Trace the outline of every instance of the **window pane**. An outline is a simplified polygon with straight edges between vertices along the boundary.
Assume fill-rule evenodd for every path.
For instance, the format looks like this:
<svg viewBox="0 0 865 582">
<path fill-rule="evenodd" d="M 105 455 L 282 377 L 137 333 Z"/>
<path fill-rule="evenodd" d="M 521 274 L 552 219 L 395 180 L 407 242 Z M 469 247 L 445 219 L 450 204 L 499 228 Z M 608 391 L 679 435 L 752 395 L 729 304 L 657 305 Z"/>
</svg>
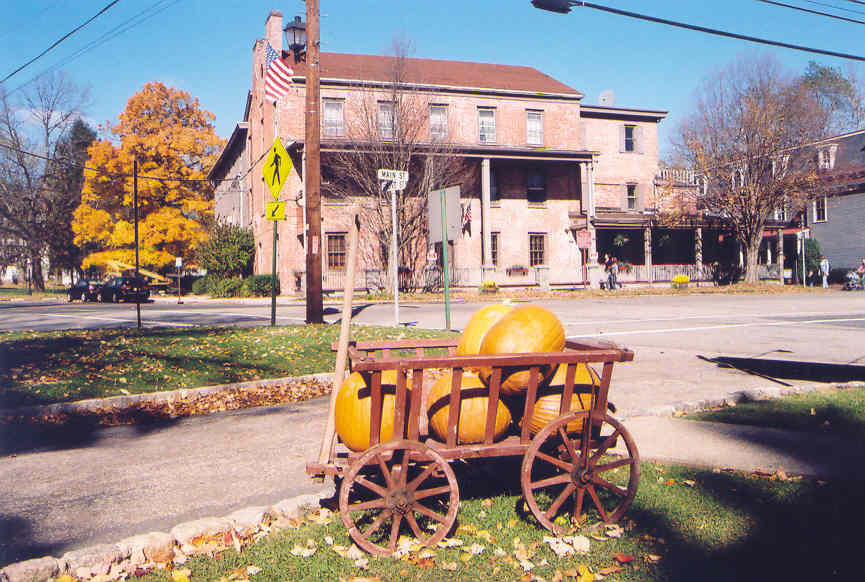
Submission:
<svg viewBox="0 0 865 582">
<path fill-rule="evenodd" d="M 637 203 L 637 192 L 636 194 L 637 187 L 633 184 L 628 184 L 627 187 L 627 209 L 632 210 L 636 209 Z"/>
<path fill-rule="evenodd" d="M 434 141 L 437 140 L 446 140 L 448 136 L 447 109 L 445 106 L 431 106 L 430 111 L 430 139 Z"/>
<path fill-rule="evenodd" d="M 324 101 L 324 136 L 339 136 L 343 135 L 343 101 Z"/>
<path fill-rule="evenodd" d="M 491 260 L 493 266 L 498 266 L 499 262 L 499 232 L 491 232 Z"/>
<path fill-rule="evenodd" d="M 544 234 L 529 234 L 530 266 L 544 265 L 545 261 L 544 250 L 545 236 Z"/>
<path fill-rule="evenodd" d="M 823 196 L 815 200 L 815 221 L 821 222 L 826 221 L 826 200 Z"/>
<path fill-rule="evenodd" d="M 527 175 L 527 198 L 529 203 L 542 203 L 546 201 L 545 180 L 545 175 L 540 170 L 530 170 Z"/>
<path fill-rule="evenodd" d="M 490 201 L 497 201 L 500 199 L 498 185 L 497 172 L 491 169 L 490 174 Z"/>
<path fill-rule="evenodd" d="M 534 111 L 527 111 L 526 123 L 527 131 L 527 143 L 534 145 L 543 145 L 543 119 L 542 112 Z"/>
<path fill-rule="evenodd" d="M 496 128 L 495 109 L 478 109 L 479 121 L 479 141 L 482 143 L 495 143 L 496 139 Z"/>
<path fill-rule="evenodd" d="M 629 125 L 625 125 L 624 147 L 624 151 L 631 152 L 635 151 L 635 126 Z"/>
<path fill-rule="evenodd" d="M 394 109 L 392 103 L 379 103 L 378 110 L 378 134 L 380 139 L 390 140 L 394 138 Z"/>
<path fill-rule="evenodd" d="M 346 251 L 346 244 L 345 233 L 327 234 L 327 261 L 328 269 L 337 270 L 341 270 L 345 269 Z"/>
</svg>

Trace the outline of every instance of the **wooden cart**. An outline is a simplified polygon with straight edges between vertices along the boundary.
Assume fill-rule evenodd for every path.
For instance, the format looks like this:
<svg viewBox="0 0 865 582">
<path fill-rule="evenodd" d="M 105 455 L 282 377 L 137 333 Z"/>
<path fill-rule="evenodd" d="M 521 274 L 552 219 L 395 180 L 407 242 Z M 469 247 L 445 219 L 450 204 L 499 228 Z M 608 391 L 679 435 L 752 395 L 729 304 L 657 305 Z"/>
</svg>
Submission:
<svg viewBox="0 0 865 582">
<path fill-rule="evenodd" d="M 357 454 L 339 446 L 331 447 L 328 461 L 308 463 L 307 472 L 315 477 L 332 476 L 342 481 L 338 492 L 341 517 L 356 545 L 378 556 L 393 553 L 401 534 L 412 533 L 424 545 L 434 545 L 451 532 L 459 506 L 459 485 L 449 462 L 458 459 L 522 456 L 521 483 L 526 503 L 537 520 L 546 528 L 558 533 L 560 525 L 589 515 L 605 522 L 617 521 L 629 507 L 636 493 L 640 473 L 638 451 L 628 431 L 607 412 L 609 387 L 614 363 L 633 360 L 633 352 L 608 343 L 567 342 L 564 352 L 486 356 L 455 356 L 456 338 L 440 340 L 401 340 L 352 343 L 347 350 L 351 370 L 363 374 L 370 389 L 371 407 L 370 448 Z M 567 366 L 559 416 L 532 438 L 526 421 L 503 440 L 492 442 L 501 380 L 517 368 L 531 370 L 521 417 L 531 419 L 537 397 L 547 389 L 541 371 L 563 364 Z M 478 444 L 458 445 L 461 376 L 465 370 L 492 366 L 484 441 Z M 452 373 L 447 439 L 442 441 L 428 431 L 426 398 L 431 376 L 443 369 Z M 396 370 L 393 438 L 381 443 L 380 431 L 384 394 L 381 377 L 384 370 Z M 599 385 L 574 385 L 579 363 L 602 365 Z M 589 410 L 565 411 L 574 392 L 592 392 Z M 432 348 L 446 348 L 448 355 L 428 355 Z M 410 350 L 410 356 L 394 354 L 394 350 Z M 515 417 L 521 416 L 510 402 Z"/>
</svg>

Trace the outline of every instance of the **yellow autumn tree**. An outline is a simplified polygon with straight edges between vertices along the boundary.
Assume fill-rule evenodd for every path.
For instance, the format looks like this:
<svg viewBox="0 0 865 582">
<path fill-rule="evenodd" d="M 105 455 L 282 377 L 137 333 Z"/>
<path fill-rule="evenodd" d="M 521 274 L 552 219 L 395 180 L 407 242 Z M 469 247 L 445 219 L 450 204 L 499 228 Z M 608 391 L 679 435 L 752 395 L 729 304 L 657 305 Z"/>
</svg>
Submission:
<svg viewBox="0 0 865 582">
<path fill-rule="evenodd" d="M 116 125 L 109 128 L 117 139 L 96 141 L 90 146 L 86 172 L 81 203 L 75 211 L 72 224 L 76 244 L 89 251 L 82 264 L 82 268 L 104 265 L 110 259 L 130 264 L 134 261 L 133 160 L 138 160 L 139 258 L 141 266 L 156 270 L 173 264 L 175 256 L 191 256 L 200 243 L 207 238 L 204 222 L 213 212 L 213 189 L 206 179 L 206 173 L 216 159 L 223 141 L 214 133 L 212 113 L 200 108 L 198 99 L 154 80 L 130 98 Z"/>
</svg>

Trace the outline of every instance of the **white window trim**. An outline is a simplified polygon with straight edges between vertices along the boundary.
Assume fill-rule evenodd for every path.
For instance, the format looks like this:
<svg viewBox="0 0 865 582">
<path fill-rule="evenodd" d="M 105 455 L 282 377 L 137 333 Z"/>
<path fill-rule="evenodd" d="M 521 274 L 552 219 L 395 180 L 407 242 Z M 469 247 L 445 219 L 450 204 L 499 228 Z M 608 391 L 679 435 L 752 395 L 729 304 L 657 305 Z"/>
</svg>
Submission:
<svg viewBox="0 0 865 582">
<path fill-rule="evenodd" d="M 830 170 L 834 169 L 836 155 L 838 147 L 838 143 L 834 144 L 830 144 L 821 146 L 818 147 L 818 167 L 823 170 Z"/>
<path fill-rule="evenodd" d="M 544 112 L 541 110 L 526 110 L 526 141 L 527 145 L 540 146 L 544 146 Z M 530 117 L 536 117 L 539 126 L 536 132 L 530 131 L 530 125 L 529 121 Z M 538 138 L 533 142 L 533 137 Z"/>
<path fill-rule="evenodd" d="M 391 101 L 380 101 L 377 105 L 376 124 L 377 134 L 380 140 L 393 141 L 395 138 L 397 130 L 396 123 L 395 104 Z"/>
<path fill-rule="evenodd" d="M 497 143 L 497 111 L 495 107 L 478 107 L 478 142 L 484 144 L 493 144 Z M 492 140 L 483 140 L 484 133 L 482 129 L 481 112 L 492 112 Z"/>
<path fill-rule="evenodd" d="M 828 221 L 828 205 L 826 196 L 822 196 L 812 201 L 812 209 L 813 219 L 815 223 L 824 223 Z M 818 218 L 817 209 L 817 204 L 818 200 L 822 200 L 823 204 L 823 218 L 821 219 Z"/>
<path fill-rule="evenodd" d="M 637 183 L 626 183 L 625 186 L 625 210 L 639 210 L 639 187 Z M 633 186 L 634 192 L 634 205 L 632 209 L 629 204 L 630 197 L 629 196 L 629 187 Z"/>
<path fill-rule="evenodd" d="M 429 129 L 429 133 L 430 141 L 446 141 L 449 136 L 449 131 L 448 106 L 445 104 L 430 104 Z M 441 110 L 444 114 L 444 123 L 443 125 L 444 133 L 442 134 L 434 132 L 433 118 L 432 114 L 433 110 Z M 438 128 L 442 127 L 440 123 L 434 127 Z"/>
<path fill-rule="evenodd" d="M 341 137 L 345 135 L 345 103 L 344 99 L 338 98 L 322 98 L 322 114 L 321 118 L 322 126 L 322 133 L 323 137 Z M 328 129 L 326 113 L 328 103 L 337 104 L 339 105 L 340 115 L 338 130 L 334 133 L 328 133 L 327 129 Z"/>
</svg>

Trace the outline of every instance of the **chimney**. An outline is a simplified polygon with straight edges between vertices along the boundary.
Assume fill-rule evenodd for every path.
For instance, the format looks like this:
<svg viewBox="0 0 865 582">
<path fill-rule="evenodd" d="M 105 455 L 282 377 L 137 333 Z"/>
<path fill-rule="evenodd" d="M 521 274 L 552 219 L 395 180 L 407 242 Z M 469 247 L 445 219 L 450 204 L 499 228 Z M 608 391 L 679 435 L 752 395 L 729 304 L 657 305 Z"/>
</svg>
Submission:
<svg viewBox="0 0 865 582">
<path fill-rule="evenodd" d="M 265 38 L 273 49 L 280 55 L 282 51 L 282 40 L 283 16 L 281 12 L 276 10 L 270 12 L 265 25 Z"/>
</svg>

